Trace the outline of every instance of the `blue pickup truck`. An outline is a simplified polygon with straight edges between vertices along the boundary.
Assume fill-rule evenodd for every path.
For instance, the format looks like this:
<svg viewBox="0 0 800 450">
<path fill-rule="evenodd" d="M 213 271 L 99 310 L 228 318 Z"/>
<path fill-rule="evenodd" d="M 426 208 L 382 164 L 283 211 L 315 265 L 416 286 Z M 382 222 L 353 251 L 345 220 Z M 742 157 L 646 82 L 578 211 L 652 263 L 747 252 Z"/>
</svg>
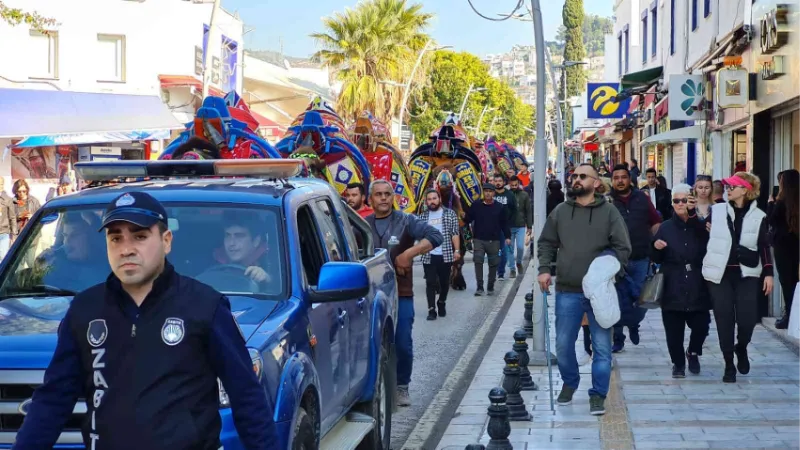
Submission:
<svg viewBox="0 0 800 450">
<path fill-rule="evenodd" d="M 36 213 L 0 266 L 0 448 L 10 448 L 26 413 L 33 390 L 41 382 L 55 347 L 57 329 L 75 292 L 104 281 L 109 273 L 103 234 L 97 232 L 105 204 L 125 191 L 146 191 L 166 206 L 175 240 L 168 258 L 178 272 L 209 284 L 229 297 L 235 318 L 247 342 L 254 369 L 273 404 L 281 441 L 275 449 L 389 449 L 395 388 L 394 335 L 398 303 L 395 274 L 385 249 L 373 249 L 372 235 L 366 222 L 342 201 L 331 186 L 321 181 L 299 177 L 301 162 L 285 160 L 232 161 L 152 161 L 81 163 L 75 167 L 80 177 L 99 186 L 51 200 Z M 241 450 L 224 386 L 219 385 L 219 407 L 223 425 L 221 440 L 225 450 Z M 83 448 L 80 430 L 87 406 L 80 400 L 55 448 Z M 268 277 L 255 282 L 247 268 L 256 264 Z"/>
</svg>

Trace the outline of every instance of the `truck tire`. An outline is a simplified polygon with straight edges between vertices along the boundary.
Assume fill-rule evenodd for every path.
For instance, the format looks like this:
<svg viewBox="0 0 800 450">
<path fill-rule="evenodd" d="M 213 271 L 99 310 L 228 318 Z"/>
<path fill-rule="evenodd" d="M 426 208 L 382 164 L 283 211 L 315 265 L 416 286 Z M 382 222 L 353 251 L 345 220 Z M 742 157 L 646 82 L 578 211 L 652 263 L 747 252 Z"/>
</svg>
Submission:
<svg viewBox="0 0 800 450">
<path fill-rule="evenodd" d="M 292 450 L 316 450 L 318 447 L 316 440 L 316 435 L 314 430 L 314 426 L 311 419 L 306 412 L 304 408 L 300 407 L 297 414 L 295 428 L 293 432 Z"/>
<path fill-rule="evenodd" d="M 394 393 L 393 378 L 390 373 L 391 368 L 389 350 L 385 347 L 390 344 L 385 338 L 379 358 L 378 371 L 374 390 L 375 394 L 370 402 L 360 405 L 359 410 L 375 419 L 376 424 L 372 431 L 364 438 L 357 448 L 359 450 L 389 450 L 391 441 L 391 427 Z"/>
</svg>

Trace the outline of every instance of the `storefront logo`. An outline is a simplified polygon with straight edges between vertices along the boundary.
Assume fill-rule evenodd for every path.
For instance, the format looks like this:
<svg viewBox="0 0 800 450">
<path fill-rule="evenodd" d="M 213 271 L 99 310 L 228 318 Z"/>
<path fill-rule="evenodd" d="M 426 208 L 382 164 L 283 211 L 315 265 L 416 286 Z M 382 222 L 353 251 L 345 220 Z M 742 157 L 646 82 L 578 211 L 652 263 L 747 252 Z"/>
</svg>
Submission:
<svg viewBox="0 0 800 450">
<path fill-rule="evenodd" d="M 773 10 L 764 15 L 760 22 L 761 45 L 761 50 L 763 54 L 768 54 L 772 53 L 784 45 L 788 42 L 788 31 L 782 27 L 787 24 L 788 5 L 780 4 Z"/>
<path fill-rule="evenodd" d="M 670 94 L 668 98 L 669 112 L 673 120 L 696 120 L 701 116 L 702 112 L 701 106 L 705 97 L 705 89 L 703 75 L 671 75 L 669 81 L 669 90 Z"/>
<path fill-rule="evenodd" d="M 616 102 L 616 96 L 619 94 L 618 83 L 588 83 L 587 87 L 588 95 L 588 102 L 590 106 L 587 116 L 592 119 L 622 118 L 627 113 L 630 103 L 630 98 L 626 99 L 621 102 Z"/>
<path fill-rule="evenodd" d="M 695 80 L 689 79 L 681 86 L 681 93 L 686 97 L 681 103 L 681 110 L 687 115 L 693 115 L 696 106 L 704 96 L 704 87 L 703 83 L 695 83 Z"/>
<path fill-rule="evenodd" d="M 762 69 L 761 74 L 763 80 L 772 80 L 780 77 L 785 74 L 784 63 L 784 56 L 779 56 L 775 55 L 777 56 L 772 56 L 769 60 L 762 62 Z"/>
</svg>

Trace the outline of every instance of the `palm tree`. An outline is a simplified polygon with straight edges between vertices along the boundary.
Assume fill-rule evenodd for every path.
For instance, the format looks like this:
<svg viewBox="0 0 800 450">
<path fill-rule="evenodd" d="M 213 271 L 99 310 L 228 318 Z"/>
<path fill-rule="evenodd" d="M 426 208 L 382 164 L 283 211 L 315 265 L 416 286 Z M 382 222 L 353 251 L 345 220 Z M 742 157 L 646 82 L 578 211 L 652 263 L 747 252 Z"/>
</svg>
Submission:
<svg viewBox="0 0 800 450">
<path fill-rule="evenodd" d="M 337 77 L 343 84 L 337 103 L 338 112 L 346 119 L 353 119 L 364 110 L 370 110 L 380 119 L 387 120 L 398 110 L 402 93 L 398 87 L 380 82 L 384 80 L 405 81 L 417 55 L 429 38 L 423 31 L 434 15 L 422 12 L 422 4 L 408 5 L 406 0 L 369 0 L 358 4 L 355 9 L 348 9 L 323 19 L 325 31 L 312 34 L 322 48 L 311 57 L 337 72 Z"/>
</svg>

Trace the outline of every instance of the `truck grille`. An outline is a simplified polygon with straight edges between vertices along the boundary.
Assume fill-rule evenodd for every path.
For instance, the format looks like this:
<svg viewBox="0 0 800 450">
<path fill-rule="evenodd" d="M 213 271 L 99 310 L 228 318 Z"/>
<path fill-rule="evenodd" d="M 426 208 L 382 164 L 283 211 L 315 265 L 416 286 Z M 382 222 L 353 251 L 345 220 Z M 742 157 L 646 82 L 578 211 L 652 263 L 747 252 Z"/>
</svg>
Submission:
<svg viewBox="0 0 800 450">
<path fill-rule="evenodd" d="M 36 370 L 8 370 L 0 372 L 0 444 L 8 444 L 13 443 L 15 435 L 23 423 L 24 416 L 20 410 L 21 404 L 32 398 L 35 388 L 43 382 L 44 371 Z M 81 398 L 76 405 L 72 415 L 66 424 L 58 443 L 82 443 L 80 430 L 86 410 L 85 402 Z"/>
</svg>

